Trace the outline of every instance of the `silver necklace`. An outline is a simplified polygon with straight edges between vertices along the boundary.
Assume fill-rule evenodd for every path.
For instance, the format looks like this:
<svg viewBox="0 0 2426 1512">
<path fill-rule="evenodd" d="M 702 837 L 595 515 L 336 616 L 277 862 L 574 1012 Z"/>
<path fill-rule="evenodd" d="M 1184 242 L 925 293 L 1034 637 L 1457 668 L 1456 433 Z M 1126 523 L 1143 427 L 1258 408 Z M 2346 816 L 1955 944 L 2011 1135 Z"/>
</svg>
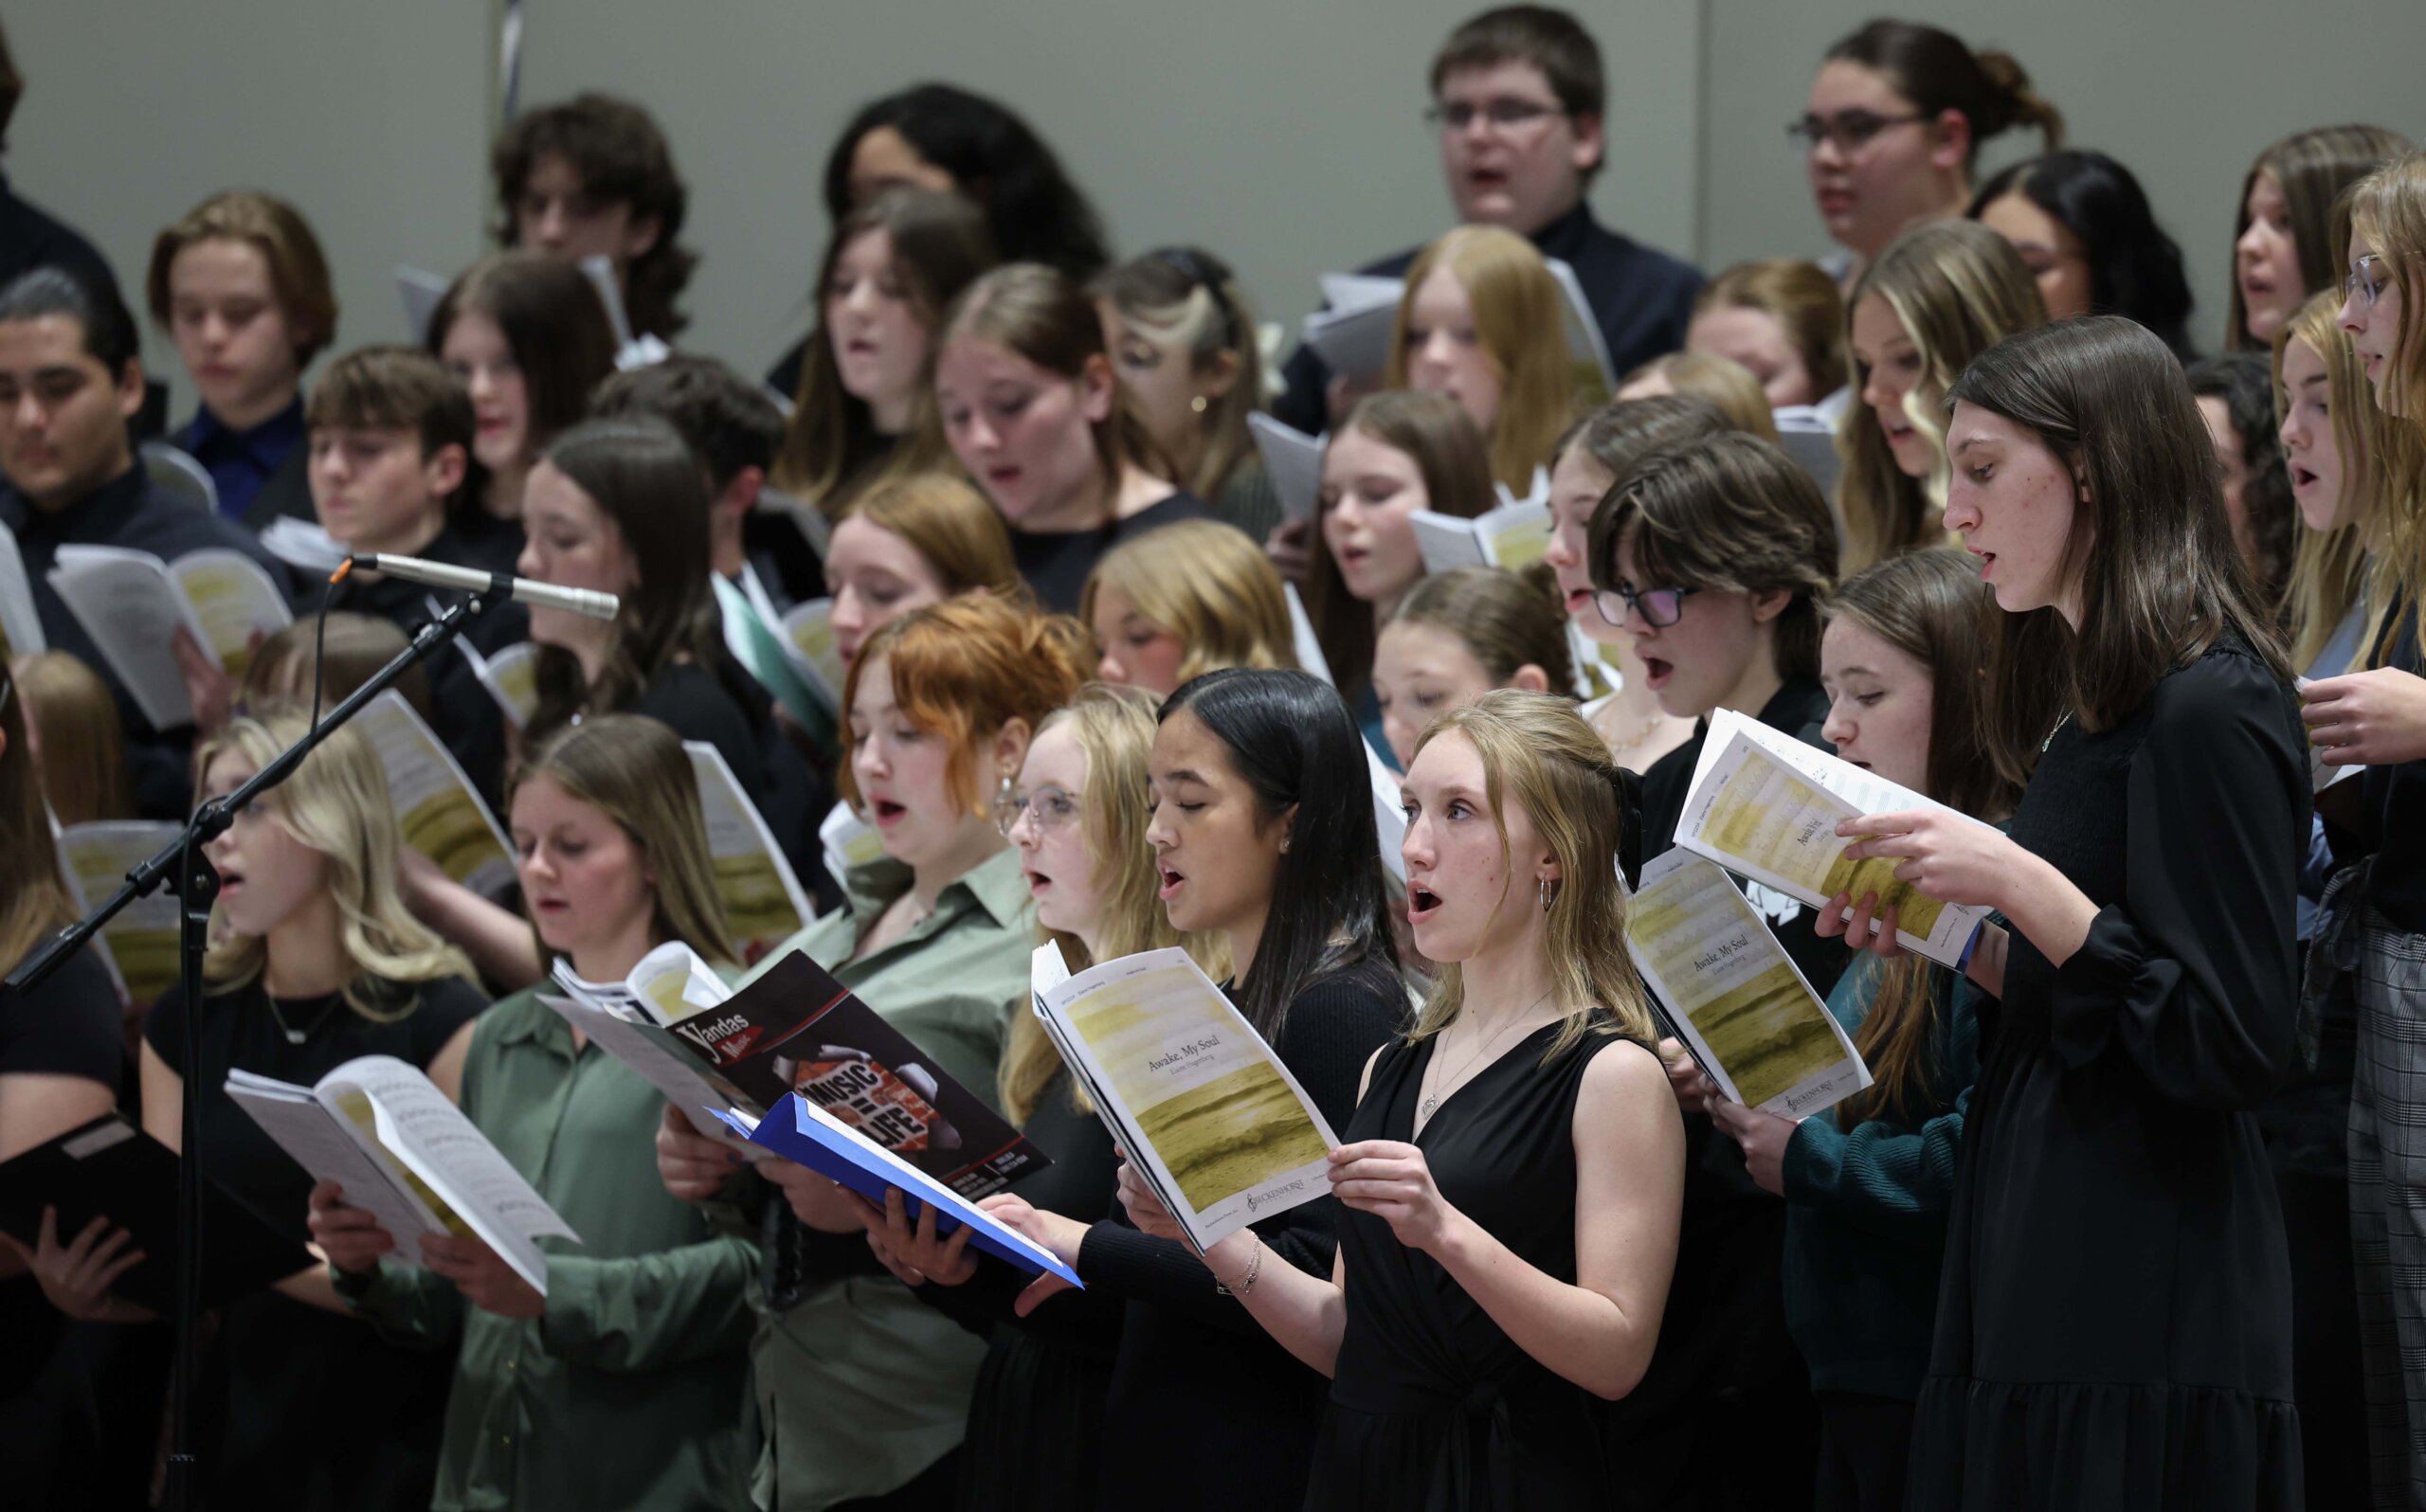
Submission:
<svg viewBox="0 0 2426 1512">
<path fill-rule="evenodd" d="M 306 1043 L 311 1034 L 326 1021 L 336 1006 L 335 1000 L 325 1006 L 317 1016 L 302 1028 L 298 1028 L 288 1023 L 279 1007 L 278 1000 L 264 990 L 264 997 L 269 1006 L 273 1018 L 290 1045 L 300 1046 Z"/>
<path fill-rule="evenodd" d="M 1476 1065 L 1493 1045 L 1496 1043 L 1512 1028 L 1522 1023 L 1530 1013 L 1549 996 L 1550 988 L 1547 990 L 1530 1005 L 1496 1031 L 1461 1063 L 1457 1073 L 1436 1078 L 1436 1089 L 1425 1096 L 1419 1107 L 1419 1118 L 1427 1124 L 1447 1093 L 1438 1089 L 1443 1084 L 1453 1080 L 1456 1075 L 1465 1073 Z M 1437 1069 L 1437 1058 L 1432 1069 Z"/>
<path fill-rule="evenodd" d="M 2042 755 L 2048 752 L 2054 740 L 2073 716 L 2073 711 L 2068 709 L 2060 716 L 2042 742 L 2041 748 Z"/>
</svg>

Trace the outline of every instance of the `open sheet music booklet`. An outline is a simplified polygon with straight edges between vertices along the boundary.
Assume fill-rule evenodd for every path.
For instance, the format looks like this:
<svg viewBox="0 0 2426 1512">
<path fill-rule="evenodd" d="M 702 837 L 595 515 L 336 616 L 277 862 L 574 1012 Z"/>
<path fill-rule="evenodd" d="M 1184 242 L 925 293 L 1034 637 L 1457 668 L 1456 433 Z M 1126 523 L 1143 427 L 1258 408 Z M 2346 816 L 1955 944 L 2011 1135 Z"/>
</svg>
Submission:
<svg viewBox="0 0 2426 1512">
<path fill-rule="evenodd" d="M 1076 1272 L 1046 1249 L 976 1207 L 972 1199 L 945 1185 L 802 1096 L 789 1096 L 763 1119 L 734 1108 L 716 1115 L 733 1130 L 755 1145 L 818 1172 L 881 1206 L 889 1190 L 902 1192 L 908 1216 L 914 1223 L 928 1205 L 937 1209 L 936 1234 L 944 1238 L 964 1225 L 969 1229 L 971 1245 L 1031 1273 L 1051 1273 L 1082 1289 L 1084 1285 Z"/>
<path fill-rule="evenodd" d="M 1788 894 L 1817 910 L 1840 892 L 1858 900 L 1868 891 L 1897 910 L 1897 944 L 1943 965 L 1956 966 L 1989 909 L 1944 903 L 1895 878 L 1896 860 L 1881 857 L 1849 863 L 1841 854 L 1853 841 L 1835 833 L 1838 821 L 1870 814 L 1919 810 L 1947 814 L 1983 828 L 1990 826 L 1732 711 L 1715 711 L 1687 793 L 1675 841 L 1747 878 Z"/>
<path fill-rule="evenodd" d="M 1322 460 L 1329 435 L 1310 436 L 1258 411 L 1248 416 L 1248 427 L 1280 506 L 1283 520 L 1311 520 L 1317 512 Z"/>
<path fill-rule="evenodd" d="M 102 928 L 92 943 L 129 1002 L 148 1004 L 179 980 L 179 905 L 176 896 L 164 888 L 136 899 Z M 57 850 L 75 908 L 81 913 L 113 895 L 128 874 L 178 838 L 182 826 L 163 821 L 120 820 L 90 822 L 64 828 L 57 834 Z"/>
<path fill-rule="evenodd" d="M 971 1200 L 995 1193 L 1051 1161 L 980 1097 L 934 1065 L 934 1059 L 798 950 L 788 954 L 741 990 L 729 989 L 687 946 L 676 942 L 650 952 L 623 983 L 586 983 L 559 962 L 553 979 L 577 1002 L 664 1031 L 652 1044 L 677 1048 L 724 1093 L 702 1111 L 719 1115 L 728 1106 L 760 1118 L 798 1091 L 834 1117 Z M 660 1086 L 654 1068 L 626 1060 L 634 1070 Z M 624 1058 L 617 1046 L 602 1035 L 601 1046 Z"/>
<path fill-rule="evenodd" d="M 684 741 L 684 749 L 693 764 L 718 894 L 724 908 L 730 933 L 751 963 L 806 927 L 815 916 L 811 901 L 771 832 L 714 744 Z"/>
<path fill-rule="evenodd" d="M 1366 379 L 1382 373 L 1386 367 L 1398 309 L 1404 288 L 1403 279 L 1327 272 L 1319 280 L 1328 307 L 1308 315 L 1301 329 L 1302 340 L 1319 355 L 1335 375 Z M 1596 371 L 1603 388 L 1613 391 L 1618 385 L 1602 334 L 1573 269 L 1561 259 L 1544 259 L 1548 270 L 1560 287 L 1563 325 L 1571 360 Z"/>
<path fill-rule="evenodd" d="M 47 643 L 30 590 L 30 585 L 12 531 L 0 531 L 0 662 L 46 651 Z"/>
<path fill-rule="evenodd" d="M 492 656 L 484 656 L 467 639 L 458 638 L 456 644 L 472 667 L 479 681 L 497 703 L 509 724 L 517 730 L 526 728 L 536 708 L 535 663 L 536 644 L 526 641 L 503 648 Z"/>
<path fill-rule="evenodd" d="M 1547 472 L 1537 467 L 1531 488 L 1524 498 L 1515 497 L 1505 485 L 1498 486 L 1501 506 L 1471 519 L 1422 510 L 1411 512 L 1409 518 L 1427 573 L 1441 573 L 1460 567 L 1484 566 L 1521 569 L 1538 561 L 1547 553 L 1552 531 Z"/>
<path fill-rule="evenodd" d="M 373 1055 L 344 1063 L 307 1088 L 236 1070 L 226 1079 L 225 1091 L 314 1179 L 340 1183 L 346 1204 L 371 1212 L 394 1241 L 397 1258 L 419 1266 L 423 1235 L 476 1235 L 543 1296 L 547 1290 L 547 1263 L 536 1241 L 547 1236 L 580 1243 L 578 1236 L 458 1107 L 420 1070 L 393 1057 Z"/>
<path fill-rule="evenodd" d="M 240 680 L 249 660 L 253 635 L 273 633 L 293 622 L 283 594 L 259 564 L 240 551 L 216 547 L 194 550 L 170 564 L 147 551 L 110 546 L 62 546 L 47 579 L 154 729 L 166 730 L 192 724 L 193 714 L 172 647 L 172 632 L 184 626 L 213 663 Z"/>
<path fill-rule="evenodd" d="M 1136 1173 L 1152 1187 L 1200 1252 L 1254 1221 L 1331 1195 L 1327 1154 L 1339 1141 L 1281 1059 L 1185 952 L 1170 947 L 1119 958 L 1071 977 L 1055 945 L 1040 945 L 1031 966 L 1035 1012 Z"/>
<path fill-rule="evenodd" d="M 353 722 L 372 746 L 382 763 L 390 798 L 405 841 L 456 882 L 492 899 L 502 896 L 517 880 L 513 846 L 450 752 L 394 689 L 383 691 L 358 712 Z"/>
<path fill-rule="evenodd" d="M 1627 908 L 1627 945 L 1647 985 L 1695 1060 L 1731 1102 L 1796 1119 L 1819 1111 L 1870 1085 L 1872 1078 L 1850 1040 L 1733 881 L 1718 866 L 1677 846 L 1646 864 Z"/>
</svg>

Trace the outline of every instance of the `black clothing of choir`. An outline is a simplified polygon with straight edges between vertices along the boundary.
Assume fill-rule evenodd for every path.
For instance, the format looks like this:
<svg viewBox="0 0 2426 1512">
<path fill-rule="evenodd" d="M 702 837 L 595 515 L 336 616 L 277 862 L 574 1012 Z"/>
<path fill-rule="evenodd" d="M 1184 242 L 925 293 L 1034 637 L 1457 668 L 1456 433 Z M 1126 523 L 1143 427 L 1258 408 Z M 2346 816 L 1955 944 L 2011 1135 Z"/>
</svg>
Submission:
<svg viewBox="0 0 2426 1512">
<path fill-rule="evenodd" d="M 1210 517 L 1205 502 L 1182 489 L 1132 516 L 1094 529 L 1069 532 L 1029 532 L 1012 527 L 1010 536 L 1016 568 L 1043 608 L 1065 614 L 1077 614 L 1085 583 L 1100 558 L 1115 547 L 1161 526 L 1186 520 Z"/>
<path fill-rule="evenodd" d="M 2299 965 L 2291 906 L 2310 822 L 2307 744 L 2291 689 L 2235 636 L 2162 680 L 2150 698 L 2113 728 L 2092 732 L 2069 720 L 2054 732 L 2016 811 L 2011 838 L 2055 866 L 2100 909 L 2082 945 L 2058 967 L 2018 929 L 2010 935 L 2001 1003 L 1982 1007 L 1987 1047 L 1965 1123 L 1930 1370 L 1915 1411 L 1910 1504 L 1934 1508 L 2298 1507 L 2302 1500 L 2299 1415 L 2292 1403 L 2290 1279 L 2274 1184 L 2251 1110 L 2267 1099 L 2291 1054 Z"/>
<path fill-rule="evenodd" d="M 206 1360 L 200 1429 L 217 1505 L 326 1509 L 425 1508 L 429 1504 L 451 1359 L 382 1342 L 367 1323 L 265 1290 L 228 1305 Z M 258 981 L 205 999 L 200 1075 L 185 1067 L 187 1006 L 180 986 L 164 993 L 145 1021 L 146 1042 L 185 1083 L 185 1095 L 200 1097 L 200 1157 L 211 1178 L 274 1225 L 304 1241 L 311 1178 L 221 1089 L 228 1071 L 239 1068 L 306 1087 L 357 1055 L 388 1054 L 425 1070 L 453 1035 L 486 1006 L 471 985 L 453 979 L 417 984 L 412 1011 L 389 1022 L 375 1022 L 333 996 L 271 1002 Z M 393 1013 L 407 999 L 406 988 L 390 985 Z M 280 1019 L 307 1037 L 292 1044 Z"/>
<path fill-rule="evenodd" d="M 1327 1383 L 1268 1336 L 1235 1298 L 1219 1294 L 1212 1272 L 1181 1244 L 1139 1233 L 1115 1200 L 1086 1235 L 1077 1269 L 1089 1285 L 1128 1299 L 1106 1412 L 1095 1505 L 1106 1508 L 1151 1505 L 1168 1512 L 1231 1512 L 1295 1506 L 1302 1501 Z M 1406 1000 L 1394 974 L 1371 963 L 1314 981 L 1293 999 L 1276 1051 L 1334 1129 L 1348 1126 L 1366 1061 L 1406 1021 Z M 1288 1264 L 1327 1278 L 1333 1264 L 1338 1204 L 1327 1197 L 1253 1225 L 1272 1251 L 1262 1265 Z"/>
<path fill-rule="evenodd" d="M 1644 1379 L 1611 1413 L 1639 1506 L 1677 1509 L 1763 1509 L 1807 1504 L 1819 1430 L 1805 1368 L 1785 1326 L 1782 1262 L 1786 1215 L 1783 1201 L 1752 1182 L 1740 1146 L 1703 1113 L 1685 1118 L 1688 1165 L 1677 1259 L 1657 1351 Z M 1655 763 L 1642 781 L 1642 855 L 1652 859 L 1670 849 L 1709 726 L 1703 721 L 1691 740 Z M 1814 911 L 1765 889 L 1754 896 L 1782 945 L 1823 999 L 1850 960 L 1843 944 L 1813 933 Z M 1788 679 L 1757 713 L 1760 723 L 1820 748 L 1829 698 L 1816 680 Z M 1761 1421 L 1768 1450 L 1758 1456 L 1729 1450 L 1745 1421 Z"/>
<path fill-rule="evenodd" d="M 1623 1470 L 1607 1463 L 1601 1431 L 1606 1405 L 1522 1350 L 1435 1258 L 1402 1243 L 1382 1216 L 1342 1208 L 1338 1225 L 1346 1288 L 1344 1330 L 1304 1505 L 1311 1512 L 1421 1507 L 1452 1512 L 1552 1512 L 1607 1506 L 1622 1499 Z M 1392 1044 L 1375 1061 L 1367 1092 L 1341 1136 L 1347 1143 L 1385 1140 L 1419 1143 L 1440 1197 L 1536 1269 L 1572 1286 L 1578 1275 L 1574 1113 L 1588 1065 L 1626 1042 L 1595 1033 L 1545 1066 L 1542 1060 L 1563 1025 L 1553 1022 L 1521 1038 L 1449 1094 L 1419 1133 L 1414 1126 L 1422 1080 L 1439 1040 Z"/>
</svg>

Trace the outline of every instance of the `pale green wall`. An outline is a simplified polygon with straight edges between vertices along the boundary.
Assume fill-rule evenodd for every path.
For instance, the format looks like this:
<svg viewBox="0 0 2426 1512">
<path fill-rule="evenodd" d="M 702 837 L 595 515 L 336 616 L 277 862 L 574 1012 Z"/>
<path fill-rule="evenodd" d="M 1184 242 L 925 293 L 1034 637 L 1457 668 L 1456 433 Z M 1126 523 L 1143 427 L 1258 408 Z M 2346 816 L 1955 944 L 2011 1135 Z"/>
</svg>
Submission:
<svg viewBox="0 0 2426 1512">
<path fill-rule="evenodd" d="M 1331 0 L 1327 3 L 897 0 L 874 6 L 745 0 L 530 0 L 523 100 L 541 101 L 590 85 L 632 94 L 660 115 L 695 192 L 688 239 L 707 254 L 690 295 L 691 344 L 759 369 L 807 323 L 803 292 L 823 241 L 817 177 L 833 135 L 860 100 L 921 78 L 950 79 L 1014 102 L 1054 141 L 1096 199 L 1121 249 L 1198 241 L 1232 258 L 1266 314 L 1293 323 L 1313 300 L 1315 274 L 1422 240 L 1448 215 L 1431 138 L 1418 119 L 1429 55 L 1472 0 Z M 252 183 L 294 198 L 316 223 L 336 266 L 347 344 L 402 334 L 389 267 L 399 260 L 451 272 L 482 247 L 497 0 L 14 0 L 1 12 L 28 85 L 6 163 L 18 189 L 86 228 L 136 293 L 153 232 L 211 188 Z M 2141 172 L 2191 259 L 2205 341 L 2220 323 L 2234 191 L 2253 152 L 2300 125 L 2363 117 L 2426 135 L 2426 6 L 2404 0 L 2259 6 L 2251 0 L 2052 0 L 2025 5 L 1939 0 L 1928 13 L 1982 43 L 2011 46 L 2074 121 L 2079 141 L 2111 150 Z M 1612 163 L 1594 197 L 1605 219 L 1713 269 L 1747 256 L 1825 249 L 1783 135 L 1824 44 L 1874 11 L 1866 0 L 1629 0 L 1582 8 L 1602 43 L 1612 77 Z M 154 336 L 154 364 L 185 393 L 171 352 Z"/>
</svg>

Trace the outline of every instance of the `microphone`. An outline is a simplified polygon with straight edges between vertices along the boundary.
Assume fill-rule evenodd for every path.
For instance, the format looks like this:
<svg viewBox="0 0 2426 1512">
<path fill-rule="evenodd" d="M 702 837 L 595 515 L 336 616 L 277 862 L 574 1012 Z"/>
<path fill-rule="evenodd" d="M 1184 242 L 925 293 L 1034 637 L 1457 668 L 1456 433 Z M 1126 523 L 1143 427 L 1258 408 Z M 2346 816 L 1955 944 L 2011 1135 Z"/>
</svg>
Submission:
<svg viewBox="0 0 2426 1512">
<path fill-rule="evenodd" d="M 519 603 L 603 620 L 613 620 L 621 606 L 617 595 L 565 587 L 501 573 L 493 573 L 406 556 L 358 552 L 349 557 L 338 577 L 354 568 L 389 575 L 426 585 L 511 599 Z"/>
</svg>

